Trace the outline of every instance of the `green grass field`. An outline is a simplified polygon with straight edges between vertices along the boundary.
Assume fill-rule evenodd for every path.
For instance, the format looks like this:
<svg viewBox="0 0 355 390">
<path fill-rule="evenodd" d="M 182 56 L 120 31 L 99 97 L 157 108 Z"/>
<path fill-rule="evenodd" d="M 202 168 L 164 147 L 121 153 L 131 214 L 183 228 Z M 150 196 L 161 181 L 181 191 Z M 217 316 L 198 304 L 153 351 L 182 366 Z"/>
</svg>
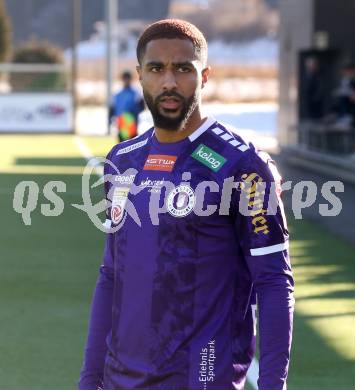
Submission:
<svg viewBox="0 0 355 390">
<path fill-rule="evenodd" d="M 91 296 L 102 254 L 104 234 L 97 230 L 83 212 L 72 207 L 72 203 L 81 203 L 81 172 L 86 162 L 74 141 L 74 136 L 0 136 L 0 321 L 1 325 L 0 342 L 0 388 L 8 390 L 58 390 L 75 389 L 81 363 L 86 334 Z M 346 390 L 354 387 L 355 367 L 355 276 L 354 248 L 323 230 L 320 226 L 304 221 L 296 221 L 290 218 L 289 222 L 292 239 L 291 253 L 297 286 L 296 295 L 297 300 L 292 358 L 288 390 Z M 46 217 L 41 214 L 40 205 L 49 202 L 40 194 L 37 208 L 32 214 L 32 226 L 25 226 L 20 215 L 13 210 L 13 196 L 16 185 L 24 180 L 37 182 L 41 191 L 48 181 L 57 180 L 66 182 L 66 193 L 61 195 L 65 205 L 63 214 L 57 217 Z M 95 156 L 104 156 L 114 142 L 113 138 L 91 137 L 80 138 Z M 101 199 L 98 192 L 93 198 Z"/>
</svg>

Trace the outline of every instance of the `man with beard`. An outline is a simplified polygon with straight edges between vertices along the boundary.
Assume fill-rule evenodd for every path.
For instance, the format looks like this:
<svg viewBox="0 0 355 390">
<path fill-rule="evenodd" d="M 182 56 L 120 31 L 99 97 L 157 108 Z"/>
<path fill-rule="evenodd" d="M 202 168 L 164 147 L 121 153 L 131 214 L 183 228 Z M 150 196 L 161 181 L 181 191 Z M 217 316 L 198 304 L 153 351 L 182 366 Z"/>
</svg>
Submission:
<svg viewBox="0 0 355 390">
<path fill-rule="evenodd" d="M 108 205 L 106 225 L 109 229 L 101 268 L 94 295 L 85 357 L 79 384 L 79 390 L 127 390 L 132 389 L 167 390 L 240 390 L 244 388 L 246 373 L 253 355 L 255 338 L 255 292 L 258 300 L 260 343 L 260 374 L 258 384 L 260 390 L 284 390 L 286 386 L 291 339 L 293 306 L 293 281 L 288 252 L 288 233 L 279 191 L 281 178 L 268 154 L 258 152 L 234 132 L 211 117 L 204 117 L 201 112 L 201 91 L 207 82 L 210 70 L 207 65 L 207 43 L 202 33 L 193 25 L 184 21 L 170 19 L 153 23 L 142 34 L 137 44 L 138 72 L 146 103 L 153 116 L 154 127 L 141 136 L 115 146 L 108 155 L 105 170 L 105 188 Z"/>
</svg>

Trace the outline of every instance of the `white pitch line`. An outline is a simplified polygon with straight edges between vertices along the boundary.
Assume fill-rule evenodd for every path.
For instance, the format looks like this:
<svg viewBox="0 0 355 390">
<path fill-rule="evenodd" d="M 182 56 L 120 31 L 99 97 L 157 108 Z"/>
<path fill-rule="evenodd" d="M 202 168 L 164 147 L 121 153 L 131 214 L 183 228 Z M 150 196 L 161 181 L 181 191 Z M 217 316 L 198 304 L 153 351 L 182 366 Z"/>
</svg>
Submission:
<svg viewBox="0 0 355 390">
<path fill-rule="evenodd" d="M 74 142 L 83 156 L 88 160 L 90 160 L 95 157 L 94 156 L 91 151 L 88 147 L 80 137 L 76 135 L 75 137 L 74 135 Z"/>
<path fill-rule="evenodd" d="M 259 376 L 259 364 L 256 358 L 253 358 L 252 362 L 247 373 L 247 380 L 250 385 L 256 390 L 258 389 L 257 381 Z"/>
<path fill-rule="evenodd" d="M 89 148 L 82 139 L 78 136 L 74 136 L 74 142 L 83 156 L 88 162 L 90 165 L 94 167 L 94 170 L 97 175 L 97 176 L 102 177 L 103 175 L 103 167 L 97 163 L 95 156 L 94 156 Z"/>
</svg>

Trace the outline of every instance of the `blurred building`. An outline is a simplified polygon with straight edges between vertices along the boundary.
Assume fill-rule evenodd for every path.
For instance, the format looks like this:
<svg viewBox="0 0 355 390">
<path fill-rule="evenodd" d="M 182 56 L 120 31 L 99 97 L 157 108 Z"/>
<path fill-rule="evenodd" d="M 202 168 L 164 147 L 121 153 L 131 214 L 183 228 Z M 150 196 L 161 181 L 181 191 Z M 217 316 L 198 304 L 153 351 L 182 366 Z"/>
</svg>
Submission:
<svg viewBox="0 0 355 390">
<path fill-rule="evenodd" d="M 280 0 L 280 12 L 281 16 L 280 25 L 280 87 L 279 102 L 280 106 L 279 125 L 279 136 L 280 144 L 284 146 L 296 145 L 300 142 L 299 133 L 299 125 L 302 118 L 302 105 L 304 101 L 302 94 L 302 81 L 304 77 L 303 73 L 305 69 L 304 63 L 308 57 L 317 58 L 323 71 L 322 78 L 324 86 L 324 107 L 330 107 L 331 92 L 339 80 L 341 65 L 355 58 L 355 1 L 341 0 L 336 1 L 330 0 Z"/>
</svg>

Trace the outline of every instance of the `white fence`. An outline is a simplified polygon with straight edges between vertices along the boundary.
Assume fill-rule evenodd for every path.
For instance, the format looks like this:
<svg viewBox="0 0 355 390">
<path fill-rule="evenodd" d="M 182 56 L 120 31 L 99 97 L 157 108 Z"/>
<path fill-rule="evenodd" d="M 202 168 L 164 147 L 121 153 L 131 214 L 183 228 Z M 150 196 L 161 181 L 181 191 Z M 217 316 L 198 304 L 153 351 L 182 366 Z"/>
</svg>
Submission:
<svg viewBox="0 0 355 390">
<path fill-rule="evenodd" d="M 67 66 L 63 65 L 49 64 L 17 64 L 7 63 L 5 64 L 0 64 L 0 132 L 24 132 L 28 133 L 33 132 L 72 132 L 74 127 L 73 98 L 72 93 L 70 72 Z"/>
</svg>

